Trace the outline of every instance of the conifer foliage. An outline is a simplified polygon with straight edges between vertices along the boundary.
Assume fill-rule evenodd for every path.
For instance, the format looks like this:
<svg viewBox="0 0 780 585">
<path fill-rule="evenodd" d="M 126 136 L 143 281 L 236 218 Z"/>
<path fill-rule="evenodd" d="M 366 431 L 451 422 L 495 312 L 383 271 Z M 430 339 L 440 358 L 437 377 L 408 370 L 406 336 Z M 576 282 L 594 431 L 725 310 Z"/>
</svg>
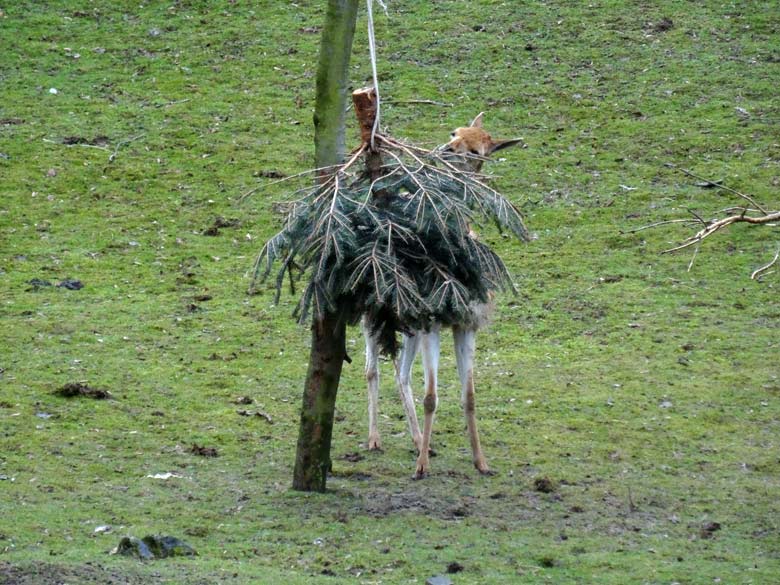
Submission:
<svg viewBox="0 0 780 585">
<path fill-rule="evenodd" d="M 529 237 L 520 214 L 513 204 L 483 182 L 481 176 L 463 169 L 462 162 L 441 150 L 427 151 L 378 134 L 373 152 L 365 143 L 343 164 L 326 170 L 316 186 L 297 192 L 301 197 L 290 204 L 283 228 L 265 244 L 256 262 L 254 279 L 264 280 L 279 266 L 276 276 L 277 302 L 287 275 L 293 292 L 296 281 L 306 281 L 294 315 L 302 322 L 320 318 L 327 312 L 339 312 L 353 325 L 365 314 L 373 331 L 379 335 L 381 350 L 394 355 L 396 332 L 427 329 L 433 321 L 443 324 L 467 323 L 474 318 L 473 304 L 487 302 L 490 290 L 513 288 L 505 264 L 491 248 L 475 238 L 470 226 L 490 223 L 524 241 Z M 360 159 L 380 155 L 381 166 L 370 173 Z"/>
</svg>

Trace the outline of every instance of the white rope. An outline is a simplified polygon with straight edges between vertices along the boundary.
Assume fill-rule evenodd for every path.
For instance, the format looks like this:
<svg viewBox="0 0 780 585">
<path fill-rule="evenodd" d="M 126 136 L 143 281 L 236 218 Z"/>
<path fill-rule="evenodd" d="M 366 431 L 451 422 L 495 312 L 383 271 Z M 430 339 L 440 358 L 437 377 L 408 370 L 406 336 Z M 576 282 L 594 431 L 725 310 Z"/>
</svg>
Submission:
<svg viewBox="0 0 780 585">
<path fill-rule="evenodd" d="M 374 33 L 373 13 L 372 9 L 374 0 L 367 0 L 368 39 L 373 78 L 373 83 L 376 96 L 376 114 L 371 134 L 370 145 L 371 149 L 375 150 L 375 136 L 379 129 L 380 123 L 380 97 L 376 61 L 376 49 Z M 380 5 L 387 15 L 387 8 L 382 0 L 376 0 Z"/>
</svg>

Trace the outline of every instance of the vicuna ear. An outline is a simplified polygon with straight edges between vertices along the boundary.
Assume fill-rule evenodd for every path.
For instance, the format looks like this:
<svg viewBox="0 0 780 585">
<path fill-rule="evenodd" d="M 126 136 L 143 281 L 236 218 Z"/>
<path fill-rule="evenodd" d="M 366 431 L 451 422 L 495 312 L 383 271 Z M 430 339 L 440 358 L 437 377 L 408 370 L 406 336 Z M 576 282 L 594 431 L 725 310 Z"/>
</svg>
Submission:
<svg viewBox="0 0 780 585">
<path fill-rule="evenodd" d="M 482 119 L 484 112 L 481 112 L 476 116 L 472 122 L 471 121 L 470 127 L 477 127 L 481 128 L 482 126 Z"/>
<path fill-rule="evenodd" d="M 490 152 L 491 153 L 520 144 L 524 144 L 523 138 L 516 138 L 514 139 L 502 140 L 494 143 Z"/>
</svg>

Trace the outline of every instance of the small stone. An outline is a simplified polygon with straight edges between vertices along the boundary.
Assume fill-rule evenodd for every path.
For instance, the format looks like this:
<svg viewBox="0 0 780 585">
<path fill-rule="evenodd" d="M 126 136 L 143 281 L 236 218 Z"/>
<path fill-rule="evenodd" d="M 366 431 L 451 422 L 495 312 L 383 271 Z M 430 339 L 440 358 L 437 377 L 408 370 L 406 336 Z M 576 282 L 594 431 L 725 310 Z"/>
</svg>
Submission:
<svg viewBox="0 0 780 585">
<path fill-rule="evenodd" d="M 452 581 L 449 577 L 440 575 L 430 577 L 426 581 L 426 585 L 452 585 Z"/>
<path fill-rule="evenodd" d="M 178 474 L 170 472 L 163 472 L 165 473 L 150 474 L 146 476 L 148 478 L 164 480 L 175 478 L 181 478 L 182 476 Z"/>
</svg>

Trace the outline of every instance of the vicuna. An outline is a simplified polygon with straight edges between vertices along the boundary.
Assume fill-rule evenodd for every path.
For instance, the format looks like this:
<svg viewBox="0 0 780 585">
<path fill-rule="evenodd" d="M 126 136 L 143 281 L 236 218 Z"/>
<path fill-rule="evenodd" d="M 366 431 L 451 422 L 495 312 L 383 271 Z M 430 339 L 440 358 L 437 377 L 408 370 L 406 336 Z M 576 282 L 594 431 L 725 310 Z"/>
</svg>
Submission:
<svg viewBox="0 0 780 585">
<path fill-rule="evenodd" d="M 420 479 L 426 476 L 429 470 L 429 459 L 432 427 L 438 401 L 437 384 L 441 323 L 432 323 L 428 329 L 403 334 L 403 343 L 400 355 L 395 361 L 396 381 L 411 435 L 418 453 L 414 478 Z M 480 474 L 489 474 L 490 470 L 483 454 L 478 433 L 475 410 L 474 363 L 476 331 L 488 322 L 494 306 L 490 303 L 474 303 L 468 319 L 452 327 L 457 366 L 461 385 L 461 399 L 471 446 L 473 463 Z M 466 172 L 478 173 L 487 157 L 502 149 L 522 143 L 521 138 L 495 141 L 482 127 L 482 112 L 466 127 L 457 128 L 451 135 L 451 141 L 439 149 L 445 153 L 451 153 L 450 164 Z M 374 451 L 382 448 L 377 424 L 379 375 L 378 367 L 379 353 L 378 339 L 370 331 L 364 319 L 363 328 L 366 344 L 366 377 L 368 386 L 369 426 L 368 448 Z M 420 348 L 422 352 L 425 389 L 423 430 L 420 432 L 410 381 L 413 362 Z"/>
</svg>

